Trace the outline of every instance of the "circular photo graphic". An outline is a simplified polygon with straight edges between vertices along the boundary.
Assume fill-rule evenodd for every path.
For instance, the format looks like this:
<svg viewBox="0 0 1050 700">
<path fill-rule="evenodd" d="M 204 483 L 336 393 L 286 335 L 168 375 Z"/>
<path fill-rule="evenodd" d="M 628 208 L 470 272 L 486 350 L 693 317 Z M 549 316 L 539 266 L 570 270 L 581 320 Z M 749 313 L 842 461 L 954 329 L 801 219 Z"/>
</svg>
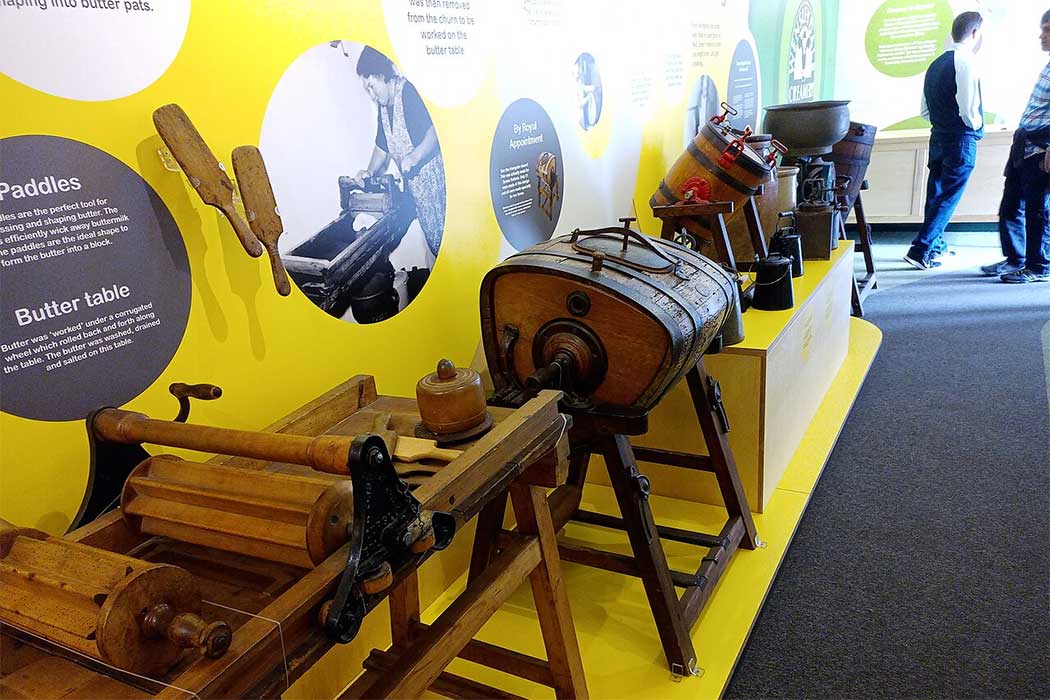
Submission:
<svg viewBox="0 0 1050 700">
<path fill-rule="evenodd" d="M 267 106 L 260 142 L 284 224 L 279 252 L 292 280 L 321 310 L 350 323 L 376 323 L 402 311 L 423 289 L 439 251 L 445 225 L 446 185 L 443 158 L 433 122 L 415 86 L 390 59 L 370 46 L 338 40 L 311 48 L 292 63 L 280 79 Z"/>
<path fill-rule="evenodd" d="M 575 62 L 575 72 L 578 118 L 578 124 L 585 131 L 592 129 L 598 122 L 601 116 L 603 93 L 600 73 L 594 57 L 589 53 L 580 53 Z"/>
<path fill-rule="evenodd" d="M 712 78 L 707 75 L 701 75 L 693 84 L 686 106 L 683 141 L 687 145 L 694 139 L 706 123 L 714 116 L 721 113 L 719 96 L 717 88 Z"/>
<path fill-rule="evenodd" d="M 521 98 L 510 104 L 504 112 L 497 126 L 490 155 L 490 193 L 496 218 L 505 239 L 518 251 L 549 239 L 557 226 L 563 203 L 564 163 L 558 137 L 552 120 L 543 107 L 531 99 Z"/>
</svg>

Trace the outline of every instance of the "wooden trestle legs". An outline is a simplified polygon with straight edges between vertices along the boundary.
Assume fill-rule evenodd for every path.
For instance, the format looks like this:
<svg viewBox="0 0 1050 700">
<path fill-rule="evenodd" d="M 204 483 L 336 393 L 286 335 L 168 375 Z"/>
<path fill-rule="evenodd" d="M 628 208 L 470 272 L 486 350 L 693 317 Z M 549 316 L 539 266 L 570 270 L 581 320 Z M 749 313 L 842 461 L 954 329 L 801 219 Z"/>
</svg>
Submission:
<svg viewBox="0 0 1050 700">
<path fill-rule="evenodd" d="M 669 667 L 678 676 L 698 673 L 698 663 L 690 632 L 737 548 L 753 549 L 760 543 L 726 435 L 728 428 L 717 382 L 707 374 L 702 359 L 687 375 L 688 386 L 710 456 L 631 446 L 628 436 L 646 433 L 646 416 L 635 419 L 581 412 L 574 415 L 574 426 L 570 432 L 571 458 L 568 479 L 549 496 L 554 525 L 559 531 L 569 520 L 622 530 L 628 534 L 633 558 L 574 544 L 562 543 L 559 547 L 562 560 L 587 565 L 641 578 L 646 592 Z M 716 476 L 729 518 L 717 536 L 656 525 L 649 504 L 649 480 L 638 471 L 636 459 L 682 468 L 712 472 Z M 510 536 L 500 532 L 506 503 L 495 498 L 480 515 L 471 568 L 471 579 L 476 579 Z M 590 457 L 595 454 L 603 456 L 620 512 L 620 518 L 579 509 Z M 670 570 L 660 539 L 666 539 L 709 548 L 694 574 Z M 675 588 L 685 589 L 680 598 Z"/>
<path fill-rule="evenodd" d="M 856 218 L 858 233 L 858 248 L 861 252 L 865 263 L 866 275 L 858 280 L 855 273 L 853 277 L 852 302 L 852 315 L 859 318 L 863 318 L 863 301 L 873 290 L 877 289 L 877 271 L 875 265 L 872 247 L 871 227 L 867 222 L 861 192 L 858 192 L 852 208 Z M 845 219 L 850 211 L 845 211 L 840 219 L 840 240 L 846 240 Z M 868 181 L 864 180 L 860 189 L 865 191 L 869 188 Z"/>
<path fill-rule="evenodd" d="M 517 532 L 506 534 L 504 550 L 483 560 L 476 557 L 467 589 L 430 625 L 421 624 L 417 576 L 414 571 L 391 592 L 390 603 L 393 646 L 389 651 L 373 650 L 365 663 L 366 672 L 340 697 L 345 698 L 396 698 L 421 696 L 428 688 L 450 697 L 515 698 L 519 697 L 442 670 L 457 656 L 554 688 L 557 699 L 583 699 L 588 697 L 579 649 L 561 572 L 556 534 L 544 488 L 519 481 L 510 486 L 510 497 L 518 524 Z M 513 594 L 525 576 L 529 577 L 548 660 L 546 661 L 472 639 L 480 629 Z M 506 492 L 485 507 L 490 519 L 479 521 L 479 529 L 492 526 L 492 514 L 499 508 L 500 521 L 494 523 L 493 539 L 498 537 L 507 498 Z"/>
<path fill-rule="evenodd" d="M 697 249 L 700 243 L 710 239 L 714 246 L 713 259 L 735 270 L 748 269 L 753 261 L 743 261 L 739 265 L 734 254 L 724 216 L 734 213 L 734 204 L 730 202 L 710 202 L 703 204 L 691 204 L 685 203 L 652 207 L 654 215 L 662 221 L 661 238 L 680 243 L 692 249 Z M 742 204 L 746 223 L 753 250 L 759 258 L 765 258 L 769 253 L 755 198 L 751 195 Z M 682 235 L 683 230 L 690 238 Z"/>
</svg>

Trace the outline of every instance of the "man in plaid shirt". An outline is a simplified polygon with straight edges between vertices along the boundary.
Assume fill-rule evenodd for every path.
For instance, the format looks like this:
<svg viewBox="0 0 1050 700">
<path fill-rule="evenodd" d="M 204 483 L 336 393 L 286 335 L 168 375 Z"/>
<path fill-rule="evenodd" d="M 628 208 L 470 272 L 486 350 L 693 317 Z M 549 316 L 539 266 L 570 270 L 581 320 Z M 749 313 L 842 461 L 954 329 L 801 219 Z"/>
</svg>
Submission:
<svg viewBox="0 0 1050 700">
<path fill-rule="evenodd" d="M 1018 126 L 1005 172 L 1006 178 L 999 213 L 999 226 L 1001 246 L 1006 259 L 998 263 L 980 268 L 985 274 L 999 276 L 1002 281 L 1010 283 L 1050 282 L 1050 149 L 1050 63 L 1042 71 Z M 1041 50 L 1050 52 L 1050 10 L 1041 19 Z"/>
</svg>

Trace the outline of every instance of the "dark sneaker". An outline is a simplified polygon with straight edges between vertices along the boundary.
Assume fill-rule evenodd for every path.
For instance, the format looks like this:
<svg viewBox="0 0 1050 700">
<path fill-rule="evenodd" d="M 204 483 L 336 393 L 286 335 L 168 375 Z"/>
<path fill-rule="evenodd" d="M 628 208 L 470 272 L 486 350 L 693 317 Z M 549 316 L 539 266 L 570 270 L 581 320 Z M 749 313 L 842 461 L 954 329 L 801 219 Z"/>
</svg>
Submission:
<svg viewBox="0 0 1050 700">
<path fill-rule="evenodd" d="M 943 264 L 928 257 L 916 258 L 918 257 L 912 257 L 910 251 L 903 258 L 903 260 L 919 270 L 929 270 L 939 267 Z"/>
<path fill-rule="evenodd" d="M 1007 283 L 1020 284 L 1040 282 L 1050 282 L 1050 272 L 1044 273 L 1037 273 L 1028 269 L 1023 269 L 1007 273 L 1000 276 L 1000 280 Z"/>
<path fill-rule="evenodd" d="M 1007 274 L 1018 272 L 1024 269 L 1024 265 L 1015 265 L 1004 259 L 997 263 L 991 265 L 981 266 L 982 273 L 988 276 L 1000 276 Z"/>
</svg>

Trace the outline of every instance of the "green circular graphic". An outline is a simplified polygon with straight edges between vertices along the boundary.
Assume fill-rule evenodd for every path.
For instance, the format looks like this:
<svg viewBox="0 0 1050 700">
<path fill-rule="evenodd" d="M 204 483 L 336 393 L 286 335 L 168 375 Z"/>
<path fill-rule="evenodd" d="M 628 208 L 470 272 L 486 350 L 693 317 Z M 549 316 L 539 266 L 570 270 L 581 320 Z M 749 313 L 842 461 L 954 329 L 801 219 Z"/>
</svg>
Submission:
<svg viewBox="0 0 1050 700">
<path fill-rule="evenodd" d="M 872 65 L 883 74 L 893 77 L 909 77 L 921 74 L 942 51 L 945 37 L 950 34 L 953 17 L 953 12 L 947 0 L 886 0 L 873 15 L 866 32 L 865 45 L 868 58 Z"/>
</svg>

